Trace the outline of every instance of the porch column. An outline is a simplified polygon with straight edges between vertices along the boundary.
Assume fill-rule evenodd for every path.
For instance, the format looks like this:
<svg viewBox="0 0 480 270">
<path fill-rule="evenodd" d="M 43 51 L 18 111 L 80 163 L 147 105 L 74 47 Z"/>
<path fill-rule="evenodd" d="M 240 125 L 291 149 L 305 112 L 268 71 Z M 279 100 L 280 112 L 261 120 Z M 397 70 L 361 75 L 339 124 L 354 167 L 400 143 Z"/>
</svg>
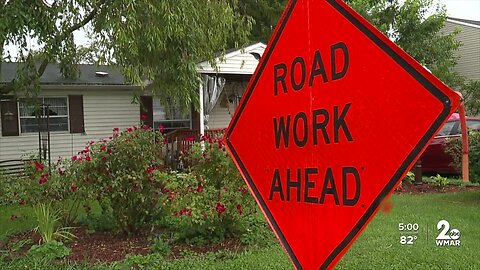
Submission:
<svg viewBox="0 0 480 270">
<path fill-rule="evenodd" d="M 199 99 L 200 107 L 199 111 L 200 117 L 199 116 L 200 125 L 200 133 L 201 135 L 205 135 L 205 131 L 204 114 L 204 92 L 203 90 L 204 78 L 205 80 L 204 75 L 201 75 L 201 82 L 199 85 Z"/>
</svg>

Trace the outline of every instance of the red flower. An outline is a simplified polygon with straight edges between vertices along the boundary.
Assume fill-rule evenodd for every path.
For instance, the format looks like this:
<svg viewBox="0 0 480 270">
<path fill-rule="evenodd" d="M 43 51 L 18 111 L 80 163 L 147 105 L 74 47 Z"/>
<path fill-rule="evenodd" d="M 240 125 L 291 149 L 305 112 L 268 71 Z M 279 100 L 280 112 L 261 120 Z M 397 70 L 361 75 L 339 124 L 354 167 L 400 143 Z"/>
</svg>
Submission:
<svg viewBox="0 0 480 270">
<path fill-rule="evenodd" d="M 239 204 L 237 204 L 236 207 L 239 214 L 242 214 L 243 212 L 242 206 Z"/>
<path fill-rule="evenodd" d="M 73 192 L 75 192 L 78 188 L 79 187 L 72 185 L 74 186 L 70 186 L 70 190 Z"/>
<path fill-rule="evenodd" d="M 99 151 L 102 152 L 106 150 L 106 146 L 104 145 L 101 146 Z"/>
<path fill-rule="evenodd" d="M 118 126 L 117 128 L 116 126 L 113 130 L 114 132 L 118 132 L 119 130 Z"/>
<path fill-rule="evenodd" d="M 141 119 L 143 120 L 147 120 L 149 118 L 148 115 L 144 114 L 141 114 Z"/>
<path fill-rule="evenodd" d="M 88 142 L 90 143 L 88 144 L 92 145 L 96 142 L 92 140 Z M 88 149 L 88 145 L 87 147 L 84 149 Z"/>
<path fill-rule="evenodd" d="M 218 212 L 218 216 L 222 216 L 220 215 L 226 211 L 226 210 L 225 206 L 222 204 L 218 202 L 217 201 L 216 207 L 216 209 L 215 207 L 217 214 Z"/>
<path fill-rule="evenodd" d="M 107 154 L 111 154 L 112 152 L 112 150 L 111 149 L 107 149 Z"/>
<path fill-rule="evenodd" d="M 182 209 L 174 214 L 177 216 L 181 216 L 185 214 L 189 216 L 191 216 L 192 212 L 192 210 L 190 207 L 189 209 L 186 208 Z"/>
<path fill-rule="evenodd" d="M 203 191 L 203 187 L 200 183 L 197 188 L 197 192 L 202 193 Z"/>
<path fill-rule="evenodd" d="M 165 130 L 164 126 L 162 125 L 159 126 L 159 131 L 163 134 Z"/>
<path fill-rule="evenodd" d="M 35 160 L 35 172 L 42 171 L 44 170 L 44 165 Z"/>
<path fill-rule="evenodd" d="M 158 168 L 154 165 L 151 166 L 146 169 L 147 174 L 151 174 Z"/>
<path fill-rule="evenodd" d="M 127 130 L 128 132 L 132 132 L 133 130 L 133 128 L 129 127 Z"/>
<path fill-rule="evenodd" d="M 86 161 L 90 161 L 91 159 L 91 157 L 87 155 L 85 158 Z"/>
<path fill-rule="evenodd" d="M 240 192 L 244 194 L 248 191 L 244 188 L 242 187 L 240 187 L 239 189 L 239 193 Z"/>
<path fill-rule="evenodd" d="M 77 160 L 77 156 L 72 156 L 71 160 L 74 161 L 76 161 Z"/>
<path fill-rule="evenodd" d="M 13 214 L 12 214 L 10 218 L 13 222 L 14 221 L 17 219 L 17 216 Z"/>
<path fill-rule="evenodd" d="M 146 132 L 147 131 L 151 129 L 150 128 L 148 125 L 144 125 L 143 128 Z"/>
<path fill-rule="evenodd" d="M 25 205 L 25 200 L 22 199 L 19 204 L 21 205 Z"/>
<path fill-rule="evenodd" d="M 41 175 L 40 179 L 38 179 L 38 183 L 41 185 L 45 184 L 47 181 L 48 180 L 47 177 L 45 177 L 42 173 L 42 177 Z"/>
<path fill-rule="evenodd" d="M 113 137 L 111 136 L 109 136 L 109 138 L 111 141 Z"/>
<path fill-rule="evenodd" d="M 62 168 L 58 168 L 58 173 L 63 176 L 64 174 L 65 176 L 65 170 Z"/>
<path fill-rule="evenodd" d="M 107 161 L 107 157 L 103 157 L 102 159 L 103 161 Z"/>
</svg>

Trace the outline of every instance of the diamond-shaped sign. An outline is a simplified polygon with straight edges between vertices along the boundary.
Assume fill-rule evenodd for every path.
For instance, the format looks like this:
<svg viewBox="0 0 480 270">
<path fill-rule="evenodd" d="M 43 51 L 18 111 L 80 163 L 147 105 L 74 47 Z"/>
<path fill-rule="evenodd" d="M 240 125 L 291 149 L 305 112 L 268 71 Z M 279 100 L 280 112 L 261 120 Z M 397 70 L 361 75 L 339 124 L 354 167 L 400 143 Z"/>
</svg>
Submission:
<svg viewBox="0 0 480 270">
<path fill-rule="evenodd" d="M 446 119 L 458 106 L 459 96 L 447 87 L 340 0 L 290 0 L 249 85 L 226 134 L 227 146 L 255 198 L 297 269 L 324 269 L 333 267 L 376 213 L 382 200 L 389 195 L 411 166 Z"/>
</svg>

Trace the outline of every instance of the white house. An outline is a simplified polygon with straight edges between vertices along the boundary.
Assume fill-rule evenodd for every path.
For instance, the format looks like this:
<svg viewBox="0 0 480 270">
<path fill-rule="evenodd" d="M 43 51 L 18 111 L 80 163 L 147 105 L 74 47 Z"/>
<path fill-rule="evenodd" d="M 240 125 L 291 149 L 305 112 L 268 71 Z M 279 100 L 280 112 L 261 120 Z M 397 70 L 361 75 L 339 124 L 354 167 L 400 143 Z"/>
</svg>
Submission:
<svg viewBox="0 0 480 270">
<path fill-rule="evenodd" d="M 260 58 L 266 49 L 266 45 L 262 43 L 257 43 L 241 49 L 228 52 L 222 57 L 216 58 L 216 67 L 212 67 L 208 61 L 203 62 L 199 64 L 197 70 L 202 76 L 205 82 L 203 86 L 200 90 L 200 96 L 203 101 L 200 116 L 201 120 L 200 127 L 201 133 L 203 134 L 203 128 L 208 129 L 222 129 L 228 127 L 242 95 L 245 90 L 249 80 L 255 71 Z"/>
<path fill-rule="evenodd" d="M 57 65 L 50 64 L 40 79 L 41 86 L 40 103 L 49 105 L 50 152 L 53 161 L 60 156 L 67 157 L 75 154 L 82 149 L 89 140 L 97 140 L 111 136 L 114 127 L 125 128 L 139 123 L 139 104 L 132 104 L 133 91 L 138 91 L 139 87 L 127 84 L 120 73 L 104 66 L 84 65 L 79 65 L 79 78 L 73 80 L 64 78 L 61 74 Z M 32 107 L 27 105 L 23 100 L 8 96 L 1 96 L 0 101 L 0 160 L 6 160 L 19 159 L 24 155 L 36 154 L 39 148 L 39 141 L 38 122 Z M 0 83 L 10 82 L 15 76 L 18 63 L 2 63 Z M 45 108 L 40 114 L 47 115 Z"/>
<path fill-rule="evenodd" d="M 206 129 L 223 129 L 227 127 L 250 78 L 253 73 L 266 46 L 260 42 L 242 49 L 229 51 L 222 57 L 216 58 L 217 65 L 214 69 L 208 62 L 199 63 L 198 70 L 204 80 L 204 84 L 200 86 L 200 113 L 193 110 L 186 112 L 175 106 L 163 107 L 158 98 L 146 95 L 140 96 L 140 104 L 132 102 L 135 92 L 140 93 L 140 87 L 129 84 L 121 73 L 105 66 L 79 65 L 79 77 L 75 79 L 67 79 L 62 76 L 57 65 L 50 64 L 40 79 L 41 90 L 40 103 L 49 106 L 50 152 L 51 160 L 55 161 L 58 157 L 69 157 L 78 153 L 91 140 L 98 140 L 112 136 L 113 127 L 122 129 L 140 124 L 142 115 L 144 123 L 155 128 L 164 127 L 167 132 L 179 129 L 192 130 L 203 135 Z M 40 145 L 37 119 L 33 110 L 23 100 L 10 96 L 1 96 L 0 101 L 0 162 L 6 160 L 19 160 L 23 155 L 37 154 Z M 0 84 L 9 82 L 15 77 L 18 63 L 2 63 L 0 78 Z M 43 109 L 42 115 L 46 115 L 47 111 Z"/>
<path fill-rule="evenodd" d="M 457 36 L 457 40 L 461 42 L 461 45 L 457 52 L 458 59 L 457 64 L 454 68 L 455 71 L 469 79 L 474 80 L 480 80 L 480 21 L 468 20 L 456 18 L 448 18 L 443 29 L 444 33 L 450 33 L 458 29 L 460 32 Z"/>
</svg>

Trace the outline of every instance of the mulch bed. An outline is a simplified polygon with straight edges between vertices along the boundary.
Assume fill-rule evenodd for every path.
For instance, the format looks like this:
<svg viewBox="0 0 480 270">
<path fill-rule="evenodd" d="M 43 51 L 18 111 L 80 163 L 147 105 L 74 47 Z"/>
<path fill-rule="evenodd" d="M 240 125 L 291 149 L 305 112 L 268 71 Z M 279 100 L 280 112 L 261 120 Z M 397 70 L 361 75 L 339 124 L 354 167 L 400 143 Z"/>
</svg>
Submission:
<svg viewBox="0 0 480 270">
<path fill-rule="evenodd" d="M 149 234 L 146 232 L 142 232 L 136 235 L 129 236 L 111 232 L 97 232 L 89 233 L 84 226 L 78 226 L 71 232 L 77 237 L 65 245 L 72 249 L 72 253 L 65 259 L 71 262 L 87 262 L 91 263 L 100 262 L 108 262 L 121 261 L 128 255 L 145 255 L 150 253 L 150 249 Z M 197 245 L 182 243 L 176 243 L 171 246 L 171 254 L 166 258 L 171 260 L 182 258 L 187 250 L 190 253 L 205 254 L 203 253 L 222 251 L 230 251 L 237 252 L 245 249 L 245 245 L 236 239 L 230 239 L 222 242 L 206 245 Z M 28 231 L 23 233 L 14 235 L 6 241 L 0 241 L 0 250 L 5 249 L 7 251 L 12 244 L 25 239 L 30 239 L 31 243 L 25 245 L 20 249 L 14 252 L 11 256 L 16 257 L 25 255 L 33 244 L 38 244 L 40 241 L 40 236 L 33 231 Z"/>
<path fill-rule="evenodd" d="M 65 259 L 72 262 L 107 262 L 120 261 L 124 259 L 126 255 L 144 255 L 150 253 L 149 232 L 147 231 L 134 236 L 127 236 L 110 232 L 98 232 L 88 233 L 85 227 L 79 226 L 73 232 L 77 237 L 67 244 L 72 250 L 72 254 Z M 221 250 L 225 250 L 237 252 L 245 249 L 245 245 L 237 240 L 228 240 L 220 243 L 201 246 L 188 244 L 174 244 L 171 248 L 172 254 L 166 259 L 177 259 L 182 257 L 185 251 L 196 253 L 216 252 Z M 410 184 L 404 183 L 394 193 L 418 194 L 442 192 L 458 192 L 470 190 L 475 190 L 480 191 L 480 186 L 463 186 L 449 185 L 442 188 L 425 183 L 419 184 Z M 6 241 L 0 242 L 0 250 L 7 249 L 9 245 L 23 239 L 31 239 L 33 244 L 38 244 L 40 239 L 39 235 L 31 231 L 15 235 Z M 13 256 L 17 256 L 24 255 L 28 250 L 32 244 L 27 244 L 13 254 Z"/>
<path fill-rule="evenodd" d="M 480 186 L 467 186 L 449 185 L 442 187 L 431 185 L 427 183 L 416 184 L 414 183 L 404 183 L 394 192 L 397 193 L 418 194 L 431 193 L 436 193 L 457 192 L 461 192 L 465 191 L 474 190 L 480 191 Z"/>
</svg>

